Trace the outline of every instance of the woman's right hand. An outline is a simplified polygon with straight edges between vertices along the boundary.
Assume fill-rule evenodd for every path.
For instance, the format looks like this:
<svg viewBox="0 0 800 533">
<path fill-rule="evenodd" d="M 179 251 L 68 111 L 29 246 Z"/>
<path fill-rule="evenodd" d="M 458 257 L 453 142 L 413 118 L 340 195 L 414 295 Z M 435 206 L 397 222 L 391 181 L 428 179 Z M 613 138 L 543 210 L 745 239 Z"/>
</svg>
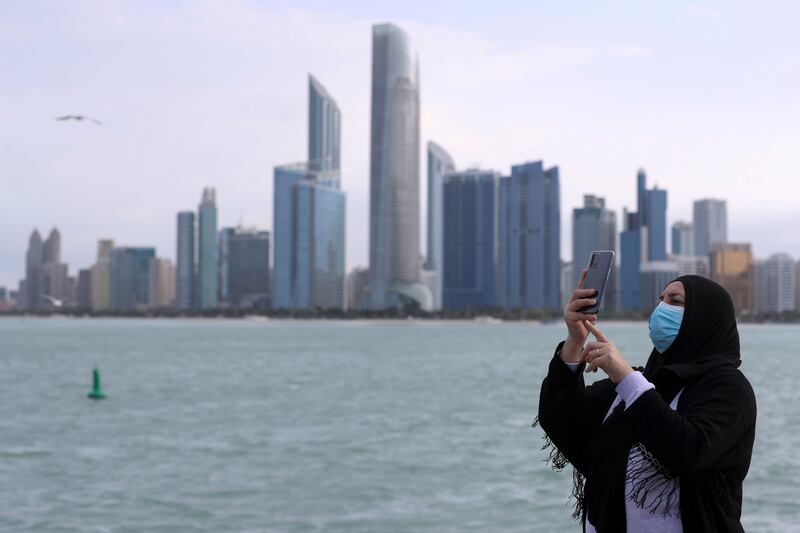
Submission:
<svg viewBox="0 0 800 533">
<path fill-rule="evenodd" d="M 589 333 L 584 323 L 587 319 L 592 322 L 597 321 L 597 315 L 582 313 L 581 309 L 595 304 L 596 289 L 582 289 L 587 270 L 583 269 L 577 288 L 564 308 L 564 319 L 567 326 L 568 335 L 560 357 L 566 362 L 575 363 L 580 362 L 580 355 Z"/>
</svg>

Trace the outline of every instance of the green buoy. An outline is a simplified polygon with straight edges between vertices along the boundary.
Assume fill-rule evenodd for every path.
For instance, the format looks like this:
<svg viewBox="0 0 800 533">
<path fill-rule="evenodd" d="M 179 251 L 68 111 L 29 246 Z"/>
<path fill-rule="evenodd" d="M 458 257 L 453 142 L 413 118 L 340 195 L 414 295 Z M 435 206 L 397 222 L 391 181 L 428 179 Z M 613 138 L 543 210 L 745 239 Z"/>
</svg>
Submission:
<svg viewBox="0 0 800 533">
<path fill-rule="evenodd" d="M 99 370 L 95 367 L 93 371 L 93 385 L 92 390 L 87 394 L 88 398 L 93 399 L 102 399 L 107 398 L 105 394 L 102 390 Z"/>
</svg>

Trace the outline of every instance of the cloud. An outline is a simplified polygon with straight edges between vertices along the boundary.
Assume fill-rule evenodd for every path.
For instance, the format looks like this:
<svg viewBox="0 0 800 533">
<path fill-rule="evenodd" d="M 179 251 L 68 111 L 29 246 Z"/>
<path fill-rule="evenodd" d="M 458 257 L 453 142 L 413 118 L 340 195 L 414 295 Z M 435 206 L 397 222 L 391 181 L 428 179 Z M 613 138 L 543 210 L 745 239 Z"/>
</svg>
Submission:
<svg viewBox="0 0 800 533">
<path fill-rule="evenodd" d="M 13 284 L 22 271 L 26 241 L 33 227 L 60 226 L 71 271 L 92 263 L 97 238 L 112 237 L 122 244 L 154 244 L 161 256 L 174 256 L 176 211 L 196 208 L 203 186 L 217 186 L 221 225 L 244 223 L 272 229 L 272 167 L 305 158 L 307 137 L 307 73 L 315 74 L 338 102 L 343 114 L 343 187 L 348 195 L 348 266 L 367 263 L 371 25 L 377 21 L 353 13 L 274 7 L 242 0 L 177 3 L 97 2 L 25 4 L 0 19 L 0 118 L 0 146 L 9 146 L 0 159 L 0 189 L 13 192 L 2 213 L 0 284 Z M 685 65 L 692 57 L 675 57 L 668 43 L 653 41 L 658 53 L 634 43 L 618 43 L 614 33 L 583 38 L 519 31 L 509 43 L 505 37 L 426 21 L 399 18 L 393 21 L 408 31 L 421 59 L 422 149 L 428 140 L 437 141 L 454 155 L 460 168 L 476 165 L 507 172 L 510 164 L 539 158 L 562 167 L 562 233 L 569 244 L 569 211 L 587 191 L 602 194 L 614 208 L 633 204 L 635 168 L 643 164 L 670 193 L 670 211 L 685 217 L 693 198 L 721 191 L 743 169 L 740 154 L 753 149 L 755 138 L 766 136 L 775 120 L 760 107 L 755 114 L 764 125 L 757 132 L 750 120 L 739 120 L 740 101 L 720 114 L 702 98 L 707 89 L 680 97 L 685 79 L 663 62 Z M 794 162 L 784 156 L 769 169 L 777 183 L 795 184 Z M 82 113 L 103 119 L 103 127 L 53 122 L 55 115 Z M 419 170 L 424 212 L 425 166 Z M 729 134 L 743 136 L 735 145 L 723 141 Z"/>
<path fill-rule="evenodd" d="M 721 14 L 718 12 L 699 4 L 693 4 L 688 7 L 690 12 L 703 16 L 715 19 L 721 18 Z"/>
<path fill-rule="evenodd" d="M 632 45 L 614 45 L 608 47 L 608 53 L 615 56 L 639 58 L 652 57 L 654 53 L 649 49 L 644 47 Z"/>
</svg>

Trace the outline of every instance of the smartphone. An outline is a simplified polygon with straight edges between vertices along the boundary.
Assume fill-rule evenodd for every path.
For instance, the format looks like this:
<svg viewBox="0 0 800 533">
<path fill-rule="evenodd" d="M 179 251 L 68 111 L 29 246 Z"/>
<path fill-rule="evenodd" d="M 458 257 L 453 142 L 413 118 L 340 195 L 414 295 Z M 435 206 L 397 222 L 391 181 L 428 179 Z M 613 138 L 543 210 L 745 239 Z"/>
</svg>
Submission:
<svg viewBox="0 0 800 533">
<path fill-rule="evenodd" d="M 599 311 L 609 278 L 614 261 L 615 252 L 607 250 L 595 250 L 590 253 L 586 275 L 583 285 L 583 289 L 594 289 L 597 291 L 594 297 L 596 304 L 591 306 L 587 306 L 581 309 L 581 313 L 595 314 Z"/>
</svg>

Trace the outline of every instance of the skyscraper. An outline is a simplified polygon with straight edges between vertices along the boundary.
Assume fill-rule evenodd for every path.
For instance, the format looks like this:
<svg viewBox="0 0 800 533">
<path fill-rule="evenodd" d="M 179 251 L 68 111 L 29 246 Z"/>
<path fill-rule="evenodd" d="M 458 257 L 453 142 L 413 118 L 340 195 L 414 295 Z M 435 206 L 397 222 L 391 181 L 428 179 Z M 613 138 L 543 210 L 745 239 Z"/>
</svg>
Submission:
<svg viewBox="0 0 800 533">
<path fill-rule="evenodd" d="M 79 309 L 87 310 L 91 309 L 93 305 L 92 292 L 93 288 L 92 277 L 92 269 L 88 268 L 79 270 L 77 279 L 76 304 Z"/>
<path fill-rule="evenodd" d="M 667 203 L 667 191 L 656 187 L 647 191 L 646 198 L 646 211 L 647 243 L 648 261 L 664 261 L 667 259 L 666 250 L 667 225 L 666 221 Z"/>
<path fill-rule="evenodd" d="M 117 312 L 133 311 L 148 305 L 149 289 L 150 260 L 156 255 L 153 247 L 115 247 L 111 250 L 110 259 L 110 278 L 111 282 L 110 299 L 110 309 Z"/>
<path fill-rule="evenodd" d="M 464 172 L 445 174 L 442 190 L 443 199 L 442 266 L 442 307 L 446 309 L 477 309 L 491 307 L 496 304 L 497 220 L 498 185 L 499 174 L 489 171 L 469 170 Z"/>
<path fill-rule="evenodd" d="M 572 289 L 576 287 L 581 275 L 582 269 L 586 268 L 591 252 L 595 250 L 616 250 L 616 213 L 606 208 L 604 198 L 593 195 L 585 195 L 583 207 L 573 209 L 572 224 L 572 254 L 575 265 L 572 275 Z"/>
<path fill-rule="evenodd" d="M 721 243 L 713 246 L 710 256 L 711 279 L 722 285 L 730 293 L 736 312 L 747 314 L 753 311 L 753 258 L 750 243 Z"/>
<path fill-rule="evenodd" d="M 796 292 L 795 262 L 788 254 L 781 253 L 771 255 L 768 259 L 754 261 L 754 308 L 757 313 L 780 313 L 796 310 L 795 296 Z"/>
<path fill-rule="evenodd" d="M 649 314 L 656 305 L 661 293 L 669 282 L 681 275 L 678 263 L 673 261 L 666 261 L 660 260 L 644 262 L 641 265 L 639 277 L 640 277 L 639 290 L 640 300 L 638 308 Z"/>
<path fill-rule="evenodd" d="M 59 230 L 57 228 L 53 228 L 44 244 L 43 251 L 43 263 L 60 263 L 61 253 L 61 238 Z"/>
<path fill-rule="evenodd" d="M 215 309 L 218 305 L 218 278 L 217 213 L 214 188 L 208 187 L 204 189 L 199 207 L 198 224 L 198 303 L 200 309 Z"/>
<path fill-rule="evenodd" d="M 177 213 L 177 251 L 176 256 L 177 260 L 176 271 L 176 308 L 186 310 L 194 308 L 196 303 L 195 294 L 196 287 L 195 276 L 196 267 L 195 262 L 195 214 L 189 210 Z"/>
<path fill-rule="evenodd" d="M 544 171 L 542 161 L 512 166 L 511 177 L 501 177 L 499 195 L 499 304 L 507 308 L 544 309 L 560 309 L 560 190 L 558 166 Z"/>
<path fill-rule="evenodd" d="M 800 312 L 800 260 L 797 260 L 795 267 L 795 286 L 796 290 L 795 295 L 795 307 L 796 311 Z"/>
<path fill-rule="evenodd" d="M 367 305 L 369 276 L 368 270 L 364 267 L 355 267 L 349 273 L 347 277 L 347 310 L 362 310 Z"/>
<path fill-rule="evenodd" d="M 440 146 L 433 142 L 428 142 L 427 149 L 427 250 L 425 265 L 425 269 L 433 272 L 433 309 L 440 309 L 442 305 L 442 264 L 443 242 L 442 238 L 443 212 L 443 176 L 455 171 L 455 167 L 452 157 Z"/>
<path fill-rule="evenodd" d="M 228 305 L 240 308 L 268 308 L 270 303 L 269 288 L 269 267 L 270 233 L 252 228 L 235 227 L 237 228 L 223 228 L 220 232 L 220 299 Z"/>
<path fill-rule="evenodd" d="M 615 212 L 605 207 L 605 199 L 594 195 L 585 195 L 583 207 L 573 209 L 572 222 L 572 249 L 573 265 L 569 296 L 577 285 L 582 271 L 587 265 L 592 250 L 607 250 L 616 251 L 616 235 L 617 229 Z M 609 284 L 606 290 L 602 305 L 604 309 L 613 309 L 617 306 L 615 301 L 617 272 L 614 264 L 609 279 Z M 562 298 L 567 295 L 562 294 Z"/>
<path fill-rule="evenodd" d="M 309 75 L 309 95 L 308 160 L 310 169 L 318 171 L 340 171 L 341 147 L 340 135 L 341 125 L 341 114 L 337 104 L 329 94 L 323 85 L 311 75 Z M 338 181 L 338 173 L 336 177 Z"/>
<path fill-rule="evenodd" d="M 328 186 L 330 173 L 314 171 L 305 163 L 275 167 L 274 182 L 274 206 L 275 250 L 273 292 L 273 308 L 281 309 L 344 308 L 345 195 L 341 190 Z"/>
<path fill-rule="evenodd" d="M 98 240 L 96 265 L 93 268 L 92 277 L 93 287 L 92 294 L 94 311 L 108 311 L 111 307 L 111 252 L 114 247 L 114 241 L 108 239 Z"/>
<path fill-rule="evenodd" d="M 148 287 L 148 306 L 152 308 L 169 308 L 175 306 L 176 286 L 176 271 L 174 263 L 167 259 L 154 257 L 149 260 Z"/>
<path fill-rule="evenodd" d="M 658 262 L 666 260 L 666 230 L 667 191 L 655 187 L 648 190 L 646 186 L 646 173 L 641 168 L 637 173 L 637 212 L 625 212 L 623 223 L 623 230 L 620 236 L 620 274 L 619 278 L 620 294 L 620 307 L 625 310 L 633 310 L 640 309 L 642 299 L 640 295 L 640 282 L 641 264 L 647 262 Z"/>
<path fill-rule="evenodd" d="M 709 199 L 694 201 L 693 210 L 693 222 L 695 238 L 695 255 L 709 255 L 712 251 L 715 244 L 723 243 L 727 243 L 727 209 L 725 200 Z"/>
<path fill-rule="evenodd" d="M 429 310 L 432 306 L 432 294 L 420 281 L 419 210 L 419 107 L 418 62 L 412 51 L 408 36 L 403 30 L 392 24 L 373 25 L 370 173 L 370 306 L 375 309 L 411 304 Z"/>
<path fill-rule="evenodd" d="M 29 244 L 26 256 L 26 275 L 24 287 L 25 291 L 24 298 L 21 297 L 22 307 L 28 310 L 38 310 L 41 306 L 40 271 L 44 261 L 44 249 L 42 240 L 38 230 L 34 229 L 29 239 Z"/>
<path fill-rule="evenodd" d="M 341 116 L 336 103 L 320 83 L 311 76 L 309 86 L 309 162 L 274 167 L 274 266 L 272 306 L 279 309 L 345 308 L 345 194 L 340 188 L 340 132 Z"/>
<path fill-rule="evenodd" d="M 695 256 L 694 235 L 694 229 L 693 224 L 681 221 L 673 223 L 672 229 L 671 248 L 673 255 L 691 256 Z"/>
</svg>

